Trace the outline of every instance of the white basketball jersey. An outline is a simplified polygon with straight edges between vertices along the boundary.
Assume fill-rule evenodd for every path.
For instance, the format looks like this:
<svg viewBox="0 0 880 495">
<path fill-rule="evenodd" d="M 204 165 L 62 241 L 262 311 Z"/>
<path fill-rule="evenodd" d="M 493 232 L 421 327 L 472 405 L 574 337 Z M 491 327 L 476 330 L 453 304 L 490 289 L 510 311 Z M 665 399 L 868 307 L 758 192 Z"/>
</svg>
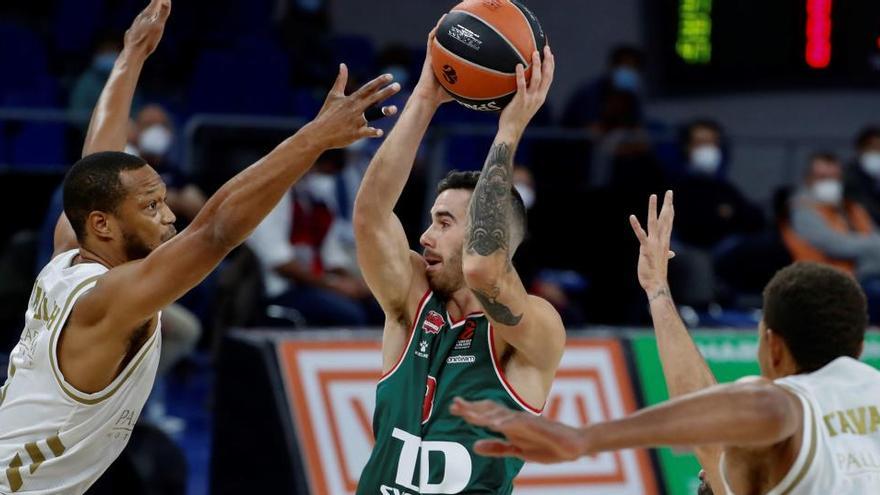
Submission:
<svg viewBox="0 0 880 495">
<path fill-rule="evenodd" d="M 800 399 L 804 412 L 802 445 L 793 465 L 780 483 L 765 495 L 857 495 L 880 494 L 880 371 L 850 357 L 840 357 L 814 373 L 785 377 L 774 382 L 793 392 Z"/>
<path fill-rule="evenodd" d="M 0 493 L 37 495 L 60 494 L 82 494 L 91 486 L 119 455 L 127 443 L 142 408 L 151 391 L 159 360 L 161 339 L 159 326 L 115 380 L 102 391 L 92 394 L 82 393 L 66 382 L 56 361 L 58 338 L 78 298 L 92 288 L 107 268 L 93 262 L 70 266 L 78 250 L 57 255 L 42 271 L 36 281 L 28 306 L 24 330 L 11 355 L 7 381 L 0 391 Z"/>
</svg>

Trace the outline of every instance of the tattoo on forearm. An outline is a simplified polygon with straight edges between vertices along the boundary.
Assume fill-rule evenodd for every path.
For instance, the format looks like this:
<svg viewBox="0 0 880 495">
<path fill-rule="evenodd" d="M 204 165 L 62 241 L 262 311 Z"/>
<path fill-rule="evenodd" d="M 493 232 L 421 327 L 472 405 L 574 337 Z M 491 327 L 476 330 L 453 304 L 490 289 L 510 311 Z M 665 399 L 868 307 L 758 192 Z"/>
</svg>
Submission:
<svg viewBox="0 0 880 495">
<path fill-rule="evenodd" d="M 510 243 L 510 222 L 512 213 L 511 192 L 513 176 L 513 151 L 509 143 L 500 143 L 492 147 L 473 195 L 469 212 L 469 223 L 467 233 L 467 253 L 488 256 L 500 250 L 508 251 Z"/>
<path fill-rule="evenodd" d="M 523 315 L 514 315 L 510 308 L 503 304 L 498 302 L 494 297 L 475 289 L 471 290 L 477 298 L 488 315 L 497 322 L 507 326 L 516 326 L 521 320 Z"/>
<path fill-rule="evenodd" d="M 649 297 L 649 303 L 661 298 L 670 296 L 670 292 L 668 288 L 664 287 Z"/>
</svg>

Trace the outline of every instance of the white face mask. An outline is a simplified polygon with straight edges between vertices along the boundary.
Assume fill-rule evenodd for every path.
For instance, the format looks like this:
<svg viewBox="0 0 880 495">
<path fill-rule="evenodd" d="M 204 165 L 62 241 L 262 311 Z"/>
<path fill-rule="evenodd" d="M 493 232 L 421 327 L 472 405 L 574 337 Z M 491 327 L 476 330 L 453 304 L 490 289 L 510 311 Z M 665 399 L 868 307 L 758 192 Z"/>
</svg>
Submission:
<svg viewBox="0 0 880 495">
<path fill-rule="evenodd" d="M 713 145 L 702 145 L 692 149 L 690 159 L 692 168 L 697 172 L 709 175 L 714 175 L 718 170 L 721 164 L 722 156 L 720 148 Z"/>
<path fill-rule="evenodd" d="M 307 188 L 314 198 L 327 204 L 331 204 L 335 201 L 336 189 L 336 176 L 314 172 L 310 174 L 307 184 Z"/>
<path fill-rule="evenodd" d="M 870 151 L 862 154 L 860 158 L 860 163 L 864 171 L 869 175 L 875 178 L 880 178 L 880 152 L 876 151 Z"/>
<path fill-rule="evenodd" d="M 514 186 L 517 191 L 520 195 L 523 201 L 526 210 L 529 210 L 534 204 L 536 197 L 534 190 L 530 186 L 523 184 L 515 184 Z"/>
<path fill-rule="evenodd" d="M 143 131 L 139 137 L 138 146 L 141 152 L 145 154 L 157 156 L 164 156 L 171 146 L 173 138 L 171 131 L 166 127 L 159 124 L 155 124 Z"/>
<path fill-rule="evenodd" d="M 823 179 L 814 183 L 812 187 L 812 193 L 816 200 L 822 203 L 832 205 L 838 205 L 841 203 L 843 196 L 843 187 L 841 181 L 833 179 Z"/>
</svg>

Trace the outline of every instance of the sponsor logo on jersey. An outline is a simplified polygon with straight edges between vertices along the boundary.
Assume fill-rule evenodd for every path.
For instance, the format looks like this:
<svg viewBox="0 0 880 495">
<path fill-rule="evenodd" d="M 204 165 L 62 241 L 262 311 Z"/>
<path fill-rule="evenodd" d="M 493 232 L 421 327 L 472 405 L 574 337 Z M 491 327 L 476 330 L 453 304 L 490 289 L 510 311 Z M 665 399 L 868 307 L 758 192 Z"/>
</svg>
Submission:
<svg viewBox="0 0 880 495">
<path fill-rule="evenodd" d="M 438 334 L 445 324 L 446 322 L 444 318 L 441 314 L 437 312 L 432 310 L 426 315 L 422 328 L 424 332 L 431 334 Z"/>
<path fill-rule="evenodd" d="M 426 359 L 430 356 L 427 352 L 428 345 L 429 345 L 427 341 L 423 340 L 417 345 L 419 346 L 419 350 L 415 351 L 415 355 Z"/>
<path fill-rule="evenodd" d="M 472 343 L 477 324 L 474 320 L 468 320 L 465 322 L 464 329 L 460 333 L 454 346 L 454 350 L 466 350 L 471 348 Z"/>
<path fill-rule="evenodd" d="M 447 358 L 446 363 L 449 364 L 469 364 L 475 362 L 475 355 L 459 355 L 457 356 L 451 356 Z"/>
</svg>

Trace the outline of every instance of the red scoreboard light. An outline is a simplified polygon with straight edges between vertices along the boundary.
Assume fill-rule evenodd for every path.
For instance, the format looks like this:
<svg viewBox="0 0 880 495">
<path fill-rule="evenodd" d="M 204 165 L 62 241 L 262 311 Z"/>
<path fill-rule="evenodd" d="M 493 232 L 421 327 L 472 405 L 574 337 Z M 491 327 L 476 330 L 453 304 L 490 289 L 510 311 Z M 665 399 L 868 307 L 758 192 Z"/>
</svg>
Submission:
<svg viewBox="0 0 880 495">
<path fill-rule="evenodd" d="M 832 41 L 832 20 L 833 0 L 807 0 L 806 10 L 807 14 L 805 59 L 807 64 L 814 69 L 826 69 L 830 64 L 833 50 Z"/>
</svg>

